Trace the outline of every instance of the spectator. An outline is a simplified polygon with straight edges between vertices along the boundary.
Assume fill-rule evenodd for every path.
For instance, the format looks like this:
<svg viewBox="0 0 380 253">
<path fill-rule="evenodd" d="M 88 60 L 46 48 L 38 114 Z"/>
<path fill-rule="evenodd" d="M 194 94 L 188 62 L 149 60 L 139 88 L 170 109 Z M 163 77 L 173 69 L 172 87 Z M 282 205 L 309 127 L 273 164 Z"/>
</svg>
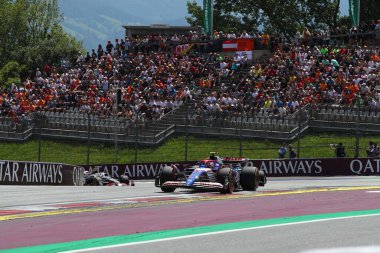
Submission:
<svg viewBox="0 0 380 253">
<path fill-rule="evenodd" d="M 292 145 L 290 143 L 288 147 L 289 151 L 289 159 L 295 159 L 297 156 L 296 152 L 294 150 Z"/>
<path fill-rule="evenodd" d="M 287 150 L 285 146 L 285 144 L 284 144 L 281 146 L 280 147 L 278 151 L 279 157 L 281 159 L 285 158 Z"/>
<path fill-rule="evenodd" d="M 373 157 L 379 158 L 380 156 L 380 146 L 376 143 L 374 143 L 374 146 Z"/>
<path fill-rule="evenodd" d="M 306 26 L 303 30 L 302 37 L 303 45 L 307 46 L 308 44 L 309 46 L 311 34 L 307 27 Z"/>
<path fill-rule="evenodd" d="M 368 157 L 370 158 L 375 156 L 376 154 L 376 146 L 375 146 L 373 141 L 369 141 L 368 144 L 368 149 L 366 150 L 367 156 Z"/>
<path fill-rule="evenodd" d="M 339 143 L 335 148 L 336 157 L 338 158 L 340 157 L 344 157 L 346 156 L 345 149 L 342 143 Z"/>
</svg>

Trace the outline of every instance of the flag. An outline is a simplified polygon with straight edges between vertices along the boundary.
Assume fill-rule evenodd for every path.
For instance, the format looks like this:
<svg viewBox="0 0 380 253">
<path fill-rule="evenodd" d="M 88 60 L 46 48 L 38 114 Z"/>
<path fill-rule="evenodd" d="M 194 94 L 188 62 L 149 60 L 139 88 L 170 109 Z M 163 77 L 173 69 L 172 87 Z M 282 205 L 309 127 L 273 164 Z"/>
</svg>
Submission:
<svg viewBox="0 0 380 253">
<path fill-rule="evenodd" d="M 223 48 L 223 52 L 227 52 L 246 51 L 252 51 L 253 49 L 253 39 L 235 39 L 233 40 L 227 40 L 223 41 L 222 48 Z"/>
<path fill-rule="evenodd" d="M 360 13 L 360 0 L 349 0 L 349 12 L 352 22 L 353 26 L 355 27 L 359 27 Z"/>
<path fill-rule="evenodd" d="M 237 41 L 233 41 L 227 40 L 229 41 L 224 41 L 222 46 L 223 50 L 223 52 L 239 51 L 238 50 L 238 45 Z"/>
<path fill-rule="evenodd" d="M 211 35 L 212 37 L 213 31 L 213 0 L 204 0 L 203 3 L 204 24 L 204 31 L 207 35 Z"/>
</svg>

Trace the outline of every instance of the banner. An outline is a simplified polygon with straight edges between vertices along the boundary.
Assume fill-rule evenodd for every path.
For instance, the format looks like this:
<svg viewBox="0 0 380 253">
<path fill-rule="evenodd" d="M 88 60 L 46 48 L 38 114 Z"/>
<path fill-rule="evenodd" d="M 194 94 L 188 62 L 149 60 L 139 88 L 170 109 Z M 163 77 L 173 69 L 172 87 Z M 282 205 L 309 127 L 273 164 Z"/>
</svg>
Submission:
<svg viewBox="0 0 380 253">
<path fill-rule="evenodd" d="M 82 186 L 84 179 L 84 168 L 79 166 L 75 166 L 63 164 L 32 162 L 4 161 L 0 161 L 0 185 L 47 185 Z"/>
<path fill-rule="evenodd" d="M 208 35 L 212 36 L 213 34 L 213 0 L 205 0 L 203 1 L 204 27 L 204 32 Z"/>
<path fill-rule="evenodd" d="M 257 167 L 262 170 L 269 176 L 277 177 L 286 176 L 342 176 L 365 175 L 380 175 L 380 159 L 372 158 L 332 158 L 330 159 L 288 159 L 266 160 L 251 160 L 252 165 Z"/>
<path fill-rule="evenodd" d="M 254 166 L 265 172 L 268 177 L 282 177 L 305 176 L 342 176 L 365 175 L 380 175 L 380 158 L 376 159 L 377 158 L 330 158 L 326 159 L 298 159 L 250 160 L 246 166 Z M 137 180 L 140 179 L 153 179 L 158 175 L 160 170 L 165 166 L 170 166 L 175 164 L 180 171 L 189 166 L 195 165 L 197 161 L 189 161 L 187 162 L 148 163 L 128 164 L 113 164 L 91 165 L 80 165 L 91 173 L 103 172 L 112 177 L 118 178 L 121 175 L 127 175 L 131 179 Z"/>
<path fill-rule="evenodd" d="M 185 44 L 181 45 L 178 45 L 175 49 L 175 54 L 178 55 L 184 55 L 188 53 L 191 49 L 194 46 L 191 44 Z"/>
<path fill-rule="evenodd" d="M 360 13 L 360 0 L 349 0 L 349 13 L 352 21 L 352 25 L 355 27 L 359 27 Z"/>
<path fill-rule="evenodd" d="M 116 177 L 117 178 L 122 175 L 127 175 L 131 179 L 135 180 L 136 179 L 154 179 L 159 173 L 160 169 L 166 166 L 176 165 L 180 171 L 189 166 L 197 163 L 193 161 L 191 162 L 177 162 L 155 163 L 148 163 L 126 164 L 111 164 L 89 165 L 81 165 L 84 169 L 90 173 L 95 173 L 102 172 L 112 177 Z"/>
</svg>

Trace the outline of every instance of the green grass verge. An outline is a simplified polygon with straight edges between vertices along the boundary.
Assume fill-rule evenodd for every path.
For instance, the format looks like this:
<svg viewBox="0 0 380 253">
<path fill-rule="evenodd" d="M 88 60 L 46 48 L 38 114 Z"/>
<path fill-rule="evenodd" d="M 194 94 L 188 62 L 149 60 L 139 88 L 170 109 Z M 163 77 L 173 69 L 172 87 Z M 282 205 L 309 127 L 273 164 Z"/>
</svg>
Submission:
<svg viewBox="0 0 380 253">
<path fill-rule="evenodd" d="M 137 154 L 137 162 L 165 162 L 191 160 L 197 160 L 207 156 L 211 150 L 217 152 L 222 156 L 240 156 L 240 147 L 241 145 L 242 156 L 257 159 L 278 158 L 278 148 L 282 143 L 266 140 L 245 140 L 221 138 L 209 138 L 190 136 L 187 142 L 187 158 L 186 155 L 186 138 L 183 136 L 177 136 L 168 139 L 164 144 L 153 148 L 138 147 L 136 155 L 134 145 L 110 144 L 91 144 L 89 151 L 89 164 L 129 163 L 133 163 Z M 331 158 L 335 156 L 334 150 L 330 148 L 329 144 L 342 142 L 346 148 L 347 157 L 354 157 L 355 151 L 356 138 L 351 135 L 339 135 L 319 134 L 317 135 L 307 135 L 301 138 L 299 142 L 300 146 L 299 153 L 299 158 Z M 87 164 L 87 143 L 50 141 L 42 139 L 40 149 L 40 160 L 44 162 L 57 162 L 73 164 Z M 39 147 L 39 143 L 36 139 L 24 143 L 0 142 L 0 159 L 5 160 L 32 161 L 38 161 Z M 365 158 L 365 149 L 369 140 L 377 141 L 375 137 L 368 136 L 359 138 L 360 156 Z M 298 139 L 292 143 L 298 154 Z"/>
</svg>

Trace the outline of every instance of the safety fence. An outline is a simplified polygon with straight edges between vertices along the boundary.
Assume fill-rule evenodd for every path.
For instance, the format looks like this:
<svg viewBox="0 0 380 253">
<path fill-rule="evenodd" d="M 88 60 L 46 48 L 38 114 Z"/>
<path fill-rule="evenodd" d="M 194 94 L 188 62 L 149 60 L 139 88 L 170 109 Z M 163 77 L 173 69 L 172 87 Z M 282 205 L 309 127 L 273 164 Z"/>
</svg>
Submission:
<svg viewBox="0 0 380 253">
<path fill-rule="evenodd" d="M 283 117 L 271 110 L 263 109 L 248 113 L 239 112 L 219 113 L 195 109 L 193 104 L 188 106 L 176 109 L 158 120 L 150 121 L 142 116 L 131 119 L 115 116 L 101 117 L 80 112 L 46 112 L 24 122 L 15 124 L 7 118 L 0 119 L 0 140 L 19 146 L 29 146 L 24 159 L 39 161 L 61 162 L 75 164 L 89 164 L 102 159 L 111 162 L 141 162 L 163 160 L 195 160 L 213 150 L 221 154 L 257 158 L 277 158 L 279 146 L 292 144 L 300 158 L 325 157 L 335 157 L 335 145 L 342 142 L 345 147 L 347 157 L 365 157 L 369 141 L 379 142 L 380 130 L 380 109 L 367 107 L 360 108 L 337 106 L 305 107 Z M 14 159 L 12 151 L 4 150 L 2 159 Z M 337 138 L 333 134 L 339 134 Z"/>
</svg>

